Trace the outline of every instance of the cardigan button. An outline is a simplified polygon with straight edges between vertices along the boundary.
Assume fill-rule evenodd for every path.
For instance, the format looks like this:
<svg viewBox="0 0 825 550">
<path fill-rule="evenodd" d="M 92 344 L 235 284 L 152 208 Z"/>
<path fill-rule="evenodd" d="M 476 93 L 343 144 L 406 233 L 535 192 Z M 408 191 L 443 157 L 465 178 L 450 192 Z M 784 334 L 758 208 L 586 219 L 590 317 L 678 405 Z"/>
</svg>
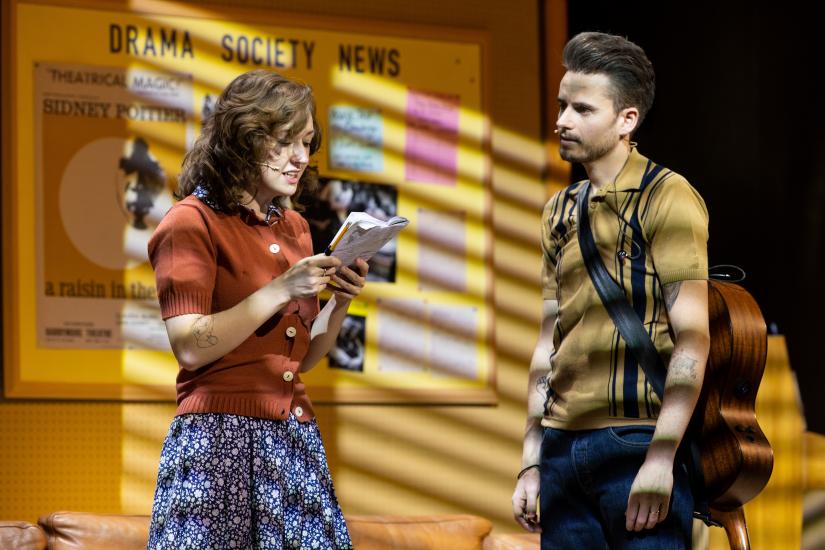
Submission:
<svg viewBox="0 0 825 550">
<path fill-rule="evenodd" d="M 291 382 L 294 378 L 294 374 L 290 371 L 286 371 L 283 375 L 283 380 L 287 382 Z"/>
<path fill-rule="evenodd" d="M 277 254 L 280 250 L 280 246 L 276 243 L 272 243 L 269 247 L 269 251 L 274 254 Z"/>
<path fill-rule="evenodd" d="M 287 328 L 285 332 L 287 337 L 292 338 L 296 336 L 297 332 L 296 328 L 293 326 L 291 326 Z"/>
</svg>

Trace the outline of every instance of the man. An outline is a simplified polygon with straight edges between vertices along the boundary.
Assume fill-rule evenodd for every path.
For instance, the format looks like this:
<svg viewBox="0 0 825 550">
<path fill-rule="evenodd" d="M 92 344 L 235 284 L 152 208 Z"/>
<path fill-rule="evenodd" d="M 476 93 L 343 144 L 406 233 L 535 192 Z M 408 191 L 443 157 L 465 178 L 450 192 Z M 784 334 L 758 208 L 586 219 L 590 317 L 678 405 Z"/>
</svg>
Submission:
<svg viewBox="0 0 825 550">
<path fill-rule="evenodd" d="M 686 471 L 676 454 L 699 396 L 709 349 L 707 290 L 707 213 L 703 200 L 684 178 L 653 163 L 639 153 L 630 139 L 652 104 L 655 85 L 654 69 L 640 47 L 621 37 L 599 33 L 581 33 L 569 41 L 562 54 L 566 72 L 560 84 L 557 126 L 562 159 L 584 165 L 591 187 L 587 208 L 596 245 L 611 277 L 621 285 L 667 367 L 664 397 L 659 399 L 613 323 L 588 275 L 578 243 L 576 200 L 584 200 L 581 181 L 557 193 L 545 206 L 542 223 L 544 320 L 530 366 L 528 412 L 523 451 L 523 465 L 513 497 L 514 516 L 526 530 L 542 532 L 542 548 L 690 548 L 693 503 Z M 535 509 L 540 487 L 540 513 Z"/>
</svg>

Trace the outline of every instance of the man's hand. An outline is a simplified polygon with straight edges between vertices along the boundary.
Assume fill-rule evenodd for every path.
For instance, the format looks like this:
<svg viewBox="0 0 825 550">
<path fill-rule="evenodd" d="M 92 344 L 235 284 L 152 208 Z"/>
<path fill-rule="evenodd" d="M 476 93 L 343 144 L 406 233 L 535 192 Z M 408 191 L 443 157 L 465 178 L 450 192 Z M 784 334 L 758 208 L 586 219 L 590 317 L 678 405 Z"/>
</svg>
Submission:
<svg viewBox="0 0 825 550">
<path fill-rule="evenodd" d="M 538 520 L 537 510 L 536 508 L 540 485 L 540 475 L 539 468 L 535 467 L 526 471 L 518 481 L 512 499 L 513 513 L 516 520 L 519 525 L 526 530 L 532 532 L 540 532 L 541 530 Z"/>
<path fill-rule="evenodd" d="M 648 457 L 643 464 L 633 482 L 628 500 L 628 506 L 626 512 L 626 527 L 628 531 L 640 531 L 644 529 L 651 529 L 667 517 L 673 486 L 673 461 L 665 459 L 654 460 Z"/>
</svg>

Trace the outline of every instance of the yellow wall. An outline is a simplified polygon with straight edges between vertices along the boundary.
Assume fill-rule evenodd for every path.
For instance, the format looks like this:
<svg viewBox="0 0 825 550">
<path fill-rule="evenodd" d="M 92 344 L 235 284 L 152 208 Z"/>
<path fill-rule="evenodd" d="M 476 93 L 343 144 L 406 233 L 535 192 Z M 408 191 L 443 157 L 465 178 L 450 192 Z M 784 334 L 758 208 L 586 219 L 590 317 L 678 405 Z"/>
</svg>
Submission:
<svg viewBox="0 0 825 550">
<path fill-rule="evenodd" d="M 490 106 L 493 124 L 494 242 L 498 407 L 424 406 L 319 406 L 317 412 L 328 449 L 337 491 L 346 514 L 387 514 L 475 513 L 491 518 L 498 530 L 516 530 L 509 513 L 514 474 L 519 470 L 528 361 L 537 332 L 540 309 L 539 275 L 539 216 L 547 193 L 540 179 L 546 156 L 539 142 L 539 28 L 537 2 L 525 0 L 500 3 L 465 0 L 419 0 L 410 3 L 391 0 L 312 0 L 290 5 L 304 13 L 449 26 L 488 31 L 491 38 Z M 169 404 L 132 404 L 85 402 L 0 401 L 0 519 L 36 519 L 39 515 L 59 509 L 149 514 L 160 446 L 175 407 Z M 556 160 L 550 171 L 560 181 L 567 177 L 567 168 Z M 246 0 L 245 5 L 264 8 L 276 2 Z M 564 40 L 563 31 L 554 38 L 556 51 Z"/>
</svg>

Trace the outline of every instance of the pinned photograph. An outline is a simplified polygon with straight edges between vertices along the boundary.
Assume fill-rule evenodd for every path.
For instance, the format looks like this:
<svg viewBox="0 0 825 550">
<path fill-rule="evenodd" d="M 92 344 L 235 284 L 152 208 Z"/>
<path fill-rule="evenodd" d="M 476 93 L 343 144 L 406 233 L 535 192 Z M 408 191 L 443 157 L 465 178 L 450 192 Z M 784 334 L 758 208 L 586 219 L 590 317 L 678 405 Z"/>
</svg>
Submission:
<svg viewBox="0 0 825 550">
<path fill-rule="evenodd" d="M 358 372 L 363 372 L 365 351 L 366 317 L 354 315 L 347 315 L 344 319 L 335 345 L 328 355 L 329 367 Z"/>
</svg>

